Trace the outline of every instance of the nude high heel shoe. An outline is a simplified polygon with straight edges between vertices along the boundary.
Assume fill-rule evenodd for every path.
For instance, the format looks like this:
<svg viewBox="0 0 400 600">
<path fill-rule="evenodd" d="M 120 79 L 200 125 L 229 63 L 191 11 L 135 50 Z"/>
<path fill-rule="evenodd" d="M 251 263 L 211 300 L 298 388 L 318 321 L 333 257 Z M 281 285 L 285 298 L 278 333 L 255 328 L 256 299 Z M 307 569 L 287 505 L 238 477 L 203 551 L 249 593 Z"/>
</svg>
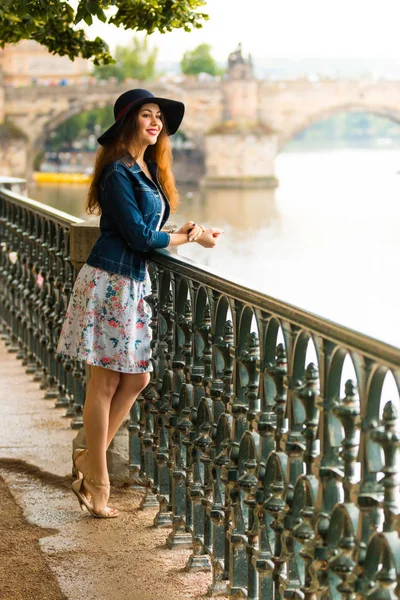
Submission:
<svg viewBox="0 0 400 600">
<path fill-rule="evenodd" d="M 92 497 L 95 496 L 95 489 L 109 488 L 109 484 L 103 484 L 96 482 L 92 479 L 84 477 L 73 482 L 72 489 L 78 499 L 81 509 L 87 509 L 93 517 L 100 518 L 114 518 L 118 516 L 118 511 L 110 507 L 106 506 L 98 512 L 95 512 L 87 497 L 85 496 L 84 491 L 88 492 Z"/>
</svg>

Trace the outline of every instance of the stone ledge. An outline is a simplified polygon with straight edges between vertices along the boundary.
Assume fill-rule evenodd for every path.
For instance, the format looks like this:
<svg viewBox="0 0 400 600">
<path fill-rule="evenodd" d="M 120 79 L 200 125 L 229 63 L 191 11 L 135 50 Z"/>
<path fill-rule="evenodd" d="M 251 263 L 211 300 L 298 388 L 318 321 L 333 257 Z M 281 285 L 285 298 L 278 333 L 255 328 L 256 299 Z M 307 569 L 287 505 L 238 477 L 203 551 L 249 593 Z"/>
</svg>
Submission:
<svg viewBox="0 0 400 600">
<path fill-rule="evenodd" d="M 71 224 L 70 229 L 70 255 L 71 261 L 75 268 L 79 269 L 82 267 L 90 253 L 91 249 L 98 238 L 100 233 L 99 223 L 100 219 L 98 217 L 97 219 L 89 220 L 82 223 L 75 224 Z"/>
</svg>

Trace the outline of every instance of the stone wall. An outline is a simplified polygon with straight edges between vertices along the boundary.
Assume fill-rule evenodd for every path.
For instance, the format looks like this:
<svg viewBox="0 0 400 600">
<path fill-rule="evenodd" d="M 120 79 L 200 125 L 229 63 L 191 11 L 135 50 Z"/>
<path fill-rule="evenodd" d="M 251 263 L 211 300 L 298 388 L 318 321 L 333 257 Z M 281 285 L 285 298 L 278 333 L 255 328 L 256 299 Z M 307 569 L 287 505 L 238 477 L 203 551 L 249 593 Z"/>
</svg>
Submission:
<svg viewBox="0 0 400 600">
<path fill-rule="evenodd" d="M 217 134 L 206 135 L 206 178 L 201 182 L 205 185 L 219 185 L 236 187 L 245 186 L 265 187 L 278 185 L 274 172 L 274 160 L 278 151 L 278 138 L 277 134 L 263 135 L 242 132 L 229 135 Z"/>
<path fill-rule="evenodd" d="M 240 80 L 227 80 L 222 83 L 224 98 L 224 119 L 238 121 L 242 120 L 249 121 L 258 121 L 258 82 L 255 80 L 244 81 Z"/>
<path fill-rule="evenodd" d="M 201 151 L 194 149 L 182 153 L 178 152 L 174 152 L 174 158 L 173 169 L 176 181 L 179 184 L 198 184 L 204 176 L 205 172 L 205 166 L 204 155 Z"/>
<path fill-rule="evenodd" d="M 28 164 L 28 150 L 26 141 L 24 139 L 6 138 L 0 138 L 0 174 L 4 176 L 8 176 L 26 178 L 27 174 L 31 172 L 31 168 Z"/>
</svg>

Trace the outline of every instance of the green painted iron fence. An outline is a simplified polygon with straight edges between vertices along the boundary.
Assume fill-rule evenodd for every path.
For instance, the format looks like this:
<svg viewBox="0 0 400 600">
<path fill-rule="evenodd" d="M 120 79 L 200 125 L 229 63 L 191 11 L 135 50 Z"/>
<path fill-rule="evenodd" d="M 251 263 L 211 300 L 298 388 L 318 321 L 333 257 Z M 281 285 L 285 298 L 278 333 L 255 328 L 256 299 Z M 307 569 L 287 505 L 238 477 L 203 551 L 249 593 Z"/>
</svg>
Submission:
<svg viewBox="0 0 400 600">
<path fill-rule="evenodd" d="M 141 475 L 148 483 L 141 508 L 158 506 L 154 526 L 168 528 L 167 546 L 191 548 L 186 569 L 210 570 L 210 594 L 255 600 L 305 599 L 310 600 L 385 600 L 400 598 L 399 392 L 400 388 L 400 350 L 367 337 L 218 276 L 204 268 L 165 252 L 156 252 L 151 260 L 152 293 L 147 299 L 152 308 L 153 372 L 149 385 L 131 409 L 129 458 L 132 475 Z M 0 190 L 0 315 L 6 342 L 41 384 L 45 394 L 66 408 L 74 426 L 80 427 L 85 385 L 84 365 L 71 361 L 57 362 L 55 348 L 76 272 L 69 255 L 70 228 L 80 221 L 4 190 Z M 390 398 L 384 397 L 388 382 L 392 384 Z M 309 281 L 306 270 L 304 285 L 315 285 Z"/>
</svg>

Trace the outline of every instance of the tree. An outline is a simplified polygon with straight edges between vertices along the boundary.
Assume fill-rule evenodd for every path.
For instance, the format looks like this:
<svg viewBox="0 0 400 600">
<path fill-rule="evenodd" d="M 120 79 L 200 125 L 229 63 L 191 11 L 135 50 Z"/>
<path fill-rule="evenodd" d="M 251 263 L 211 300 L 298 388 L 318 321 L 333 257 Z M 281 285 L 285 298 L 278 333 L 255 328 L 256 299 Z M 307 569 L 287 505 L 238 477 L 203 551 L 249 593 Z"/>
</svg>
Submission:
<svg viewBox="0 0 400 600">
<path fill-rule="evenodd" d="M 156 30 L 162 33 L 181 27 L 186 31 L 202 27 L 201 21 L 209 17 L 197 10 L 206 4 L 205 0 L 186 0 L 182 1 L 168 0 L 79 0 L 76 12 L 67 0 L 0 0 L 0 47 L 26 39 L 34 40 L 47 47 L 52 54 L 67 55 L 72 60 L 79 56 L 88 59 L 94 59 L 95 65 L 108 64 L 113 61 L 106 43 L 98 36 L 92 42 L 87 38 L 84 30 L 74 27 L 83 21 L 90 26 L 95 16 L 102 22 L 134 30 L 145 31 L 150 34 Z M 112 14 L 104 12 L 113 6 Z"/>
<path fill-rule="evenodd" d="M 214 76 L 220 72 L 214 59 L 211 55 L 211 45 L 203 43 L 198 46 L 193 50 L 185 52 L 185 53 L 181 61 L 181 69 L 184 74 L 189 75 L 196 75 L 200 73 L 207 73 Z"/>
<path fill-rule="evenodd" d="M 77 115 L 59 125 L 57 129 L 51 134 L 51 150 L 71 149 L 72 144 L 77 137 L 81 130 L 84 125 L 84 121 L 81 115 Z"/>
<path fill-rule="evenodd" d="M 122 81 L 128 78 L 143 80 L 153 79 L 155 75 L 155 66 L 158 52 L 158 48 L 149 49 L 147 36 L 143 41 L 136 38 L 133 39 L 133 47 L 117 46 L 115 53 L 115 63 L 107 65 L 103 65 L 95 67 L 94 74 L 97 79 L 108 79 L 114 76 L 118 81 Z"/>
</svg>

